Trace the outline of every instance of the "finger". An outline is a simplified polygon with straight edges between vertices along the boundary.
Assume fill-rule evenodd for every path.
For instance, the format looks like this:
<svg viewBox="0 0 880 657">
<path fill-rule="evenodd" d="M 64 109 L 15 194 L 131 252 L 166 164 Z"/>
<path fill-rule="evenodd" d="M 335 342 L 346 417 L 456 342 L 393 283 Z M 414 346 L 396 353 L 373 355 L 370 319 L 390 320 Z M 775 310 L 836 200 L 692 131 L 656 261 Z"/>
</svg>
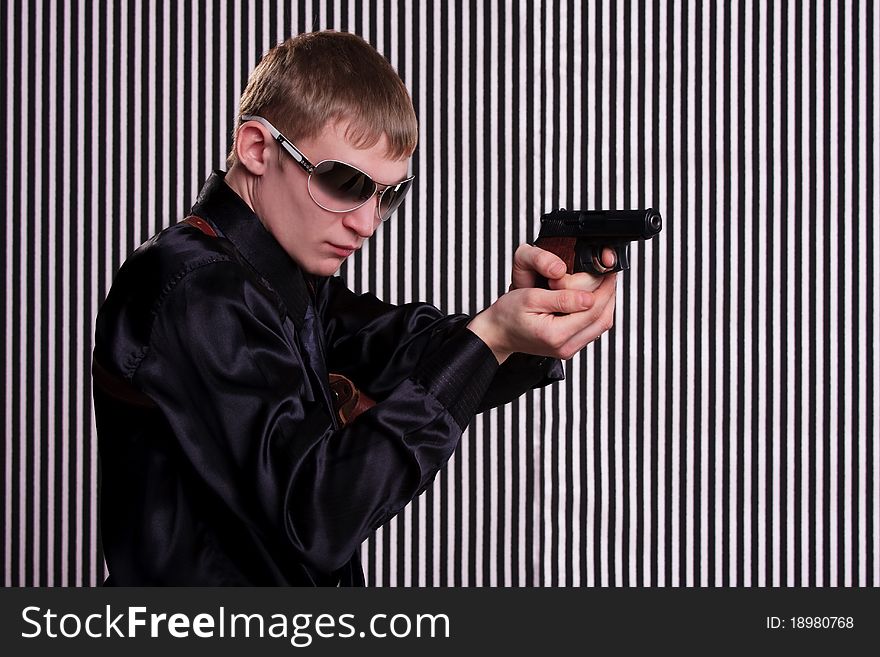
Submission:
<svg viewBox="0 0 880 657">
<path fill-rule="evenodd" d="M 579 343 L 579 336 L 584 336 L 593 330 L 599 334 L 603 331 L 596 326 L 598 318 L 595 308 L 589 310 L 563 315 L 555 315 L 551 317 L 551 329 L 552 335 L 556 336 L 555 344 L 570 345 Z"/>
<path fill-rule="evenodd" d="M 590 320 L 581 331 L 575 333 L 567 343 L 565 347 L 578 351 L 597 339 L 613 327 L 616 305 L 616 298 L 615 294 L 607 295 L 596 294 L 596 305 L 584 314 L 590 316 Z"/>
<path fill-rule="evenodd" d="M 567 289 L 576 290 L 581 290 L 591 292 L 597 289 L 600 285 L 602 281 L 602 276 L 594 276 L 584 272 L 573 274 L 567 274 L 559 279 L 549 281 L 550 289 L 555 290 Z"/>
<path fill-rule="evenodd" d="M 616 273 L 605 274 L 599 288 L 592 293 L 594 303 L 587 311 L 580 313 L 581 325 L 572 334 L 576 340 L 578 335 L 586 335 L 593 325 L 601 321 L 606 313 L 612 313 L 608 319 L 613 320 L 613 315 L 616 299 Z M 605 329 L 601 329 L 597 332 L 601 334 Z"/>
<path fill-rule="evenodd" d="M 615 305 L 616 297 L 615 290 L 616 284 L 613 279 L 608 281 L 603 281 L 602 285 L 593 293 L 594 297 L 594 303 L 585 316 L 585 320 L 596 323 L 600 321 L 606 312 L 612 311 Z"/>
<path fill-rule="evenodd" d="M 564 262 L 556 255 L 539 247 L 530 245 L 521 245 L 514 254 L 514 271 L 526 272 L 534 276 L 535 272 L 544 278 L 553 279 L 559 278 L 565 274 L 566 270 Z"/>
<path fill-rule="evenodd" d="M 544 328 L 541 332 L 543 341 L 553 350 L 550 354 L 567 360 L 591 342 L 595 340 L 607 331 L 613 321 L 613 302 L 604 308 L 602 314 L 598 314 L 595 308 L 580 312 L 562 315 L 547 316 Z"/>
<path fill-rule="evenodd" d="M 528 291 L 525 301 L 525 310 L 528 312 L 545 314 L 562 313 L 566 314 L 582 312 L 592 307 L 595 302 L 594 293 L 577 290 L 547 290 L 535 288 Z"/>
<path fill-rule="evenodd" d="M 610 248 L 606 248 L 602 250 L 601 258 L 602 264 L 609 268 L 613 268 L 616 263 L 616 254 L 614 250 Z"/>
<path fill-rule="evenodd" d="M 563 347 L 563 351 L 568 350 L 569 353 L 579 351 L 598 339 L 607 332 L 613 328 L 615 304 L 611 303 L 604 309 L 602 314 L 592 322 L 582 331 L 574 335 Z"/>
<path fill-rule="evenodd" d="M 598 277 L 601 279 L 597 287 L 592 291 L 598 296 L 612 296 L 616 293 L 617 279 L 617 272 L 610 272 Z"/>
</svg>

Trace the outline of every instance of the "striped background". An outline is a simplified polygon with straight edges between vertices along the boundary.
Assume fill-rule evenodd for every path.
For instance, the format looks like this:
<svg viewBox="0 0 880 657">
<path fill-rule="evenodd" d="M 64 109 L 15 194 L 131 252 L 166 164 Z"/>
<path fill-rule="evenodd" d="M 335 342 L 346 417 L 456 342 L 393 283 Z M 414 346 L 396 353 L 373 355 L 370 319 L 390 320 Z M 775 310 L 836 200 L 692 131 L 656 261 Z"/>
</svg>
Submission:
<svg viewBox="0 0 880 657">
<path fill-rule="evenodd" d="M 355 290 L 371 289 L 391 302 L 426 299 L 450 311 L 479 311 L 505 290 L 515 245 L 535 237 L 538 216 L 551 208 L 657 207 L 666 221 L 660 239 L 634 248 L 632 270 L 619 281 L 616 328 L 566 365 L 567 381 L 477 418 L 437 484 L 363 547 L 369 583 L 387 585 L 880 586 L 878 229 L 878 2 L 605 2 L 340 3 L 104 2 L 6 2 L 2 31 L 7 149 L 2 172 L 5 181 L 4 314 L 3 578 L 5 585 L 95 585 L 104 575 L 96 513 L 98 470 L 88 368 L 96 311 L 124 257 L 155 231 L 181 218 L 208 172 L 223 163 L 238 95 L 260 54 L 285 35 L 322 26 L 357 31 L 390 58 L 411 90 L 423 136 L 413 163 L 419 185 L 403 209 L 341 273 Z"/>
</svg>

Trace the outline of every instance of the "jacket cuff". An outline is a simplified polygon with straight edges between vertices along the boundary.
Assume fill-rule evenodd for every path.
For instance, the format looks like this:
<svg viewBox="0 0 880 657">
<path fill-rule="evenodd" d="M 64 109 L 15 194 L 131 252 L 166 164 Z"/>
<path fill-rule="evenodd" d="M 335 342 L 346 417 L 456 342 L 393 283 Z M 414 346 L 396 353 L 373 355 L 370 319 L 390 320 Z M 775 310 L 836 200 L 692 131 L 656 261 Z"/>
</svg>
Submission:
<svg viewBox="0 0 880 657">
<path fill-rule="evenodd" d="M 498 362 L 491 349 L 475 334 L 461 324 L 447 337 L 442 346 L 421 363 L 414 377 L 433 396 L 445 407 L 463 430 L 474 416 L 499 367 Z"/>
</svg>

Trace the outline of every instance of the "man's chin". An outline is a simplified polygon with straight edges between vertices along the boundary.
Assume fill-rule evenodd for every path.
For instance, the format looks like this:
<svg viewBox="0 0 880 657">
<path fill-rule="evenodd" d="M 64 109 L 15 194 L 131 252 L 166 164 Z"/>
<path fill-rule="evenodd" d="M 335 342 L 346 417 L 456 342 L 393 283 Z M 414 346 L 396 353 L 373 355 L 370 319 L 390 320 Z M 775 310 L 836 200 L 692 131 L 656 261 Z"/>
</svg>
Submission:
<svg viewBox="0 0 880 657">
<path fill-rule="evenodd" d="M 345 259 L 333 258 L 326 258 L 314 263 L 312 263 L 308 266 L 302 266 L 302 269 L 309 274 L 320 277 L 327 277 L 332 276 L 338 272 Z"/>
</svg>

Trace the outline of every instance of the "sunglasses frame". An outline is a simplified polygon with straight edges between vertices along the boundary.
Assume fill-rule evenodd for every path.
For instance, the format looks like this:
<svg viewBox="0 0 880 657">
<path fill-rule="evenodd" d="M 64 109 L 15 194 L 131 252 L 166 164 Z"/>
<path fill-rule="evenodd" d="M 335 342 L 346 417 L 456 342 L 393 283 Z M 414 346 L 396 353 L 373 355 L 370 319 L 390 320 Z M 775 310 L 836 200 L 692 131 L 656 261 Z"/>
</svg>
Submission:
<svg viewBox="0 0 880 657">
<path fill-rule="evenodd" d="M 390 184 L 380 183 L 374 180 L 365 172 L 359 168 L 349 163 L 332 159 L 322 160 L 316 164 L 312 164 L 308 158 L 287 138 L 264 117 L 256 115 L 242 115 L 240 119 L 242 123 L 249 121 L 255 121 L 263 125 L 270 133 L 274 140 L 278 142 L 282 149 L 290 155 L 308 175 L 308 189 L 310 197 L 319 207 L 330 212 L 337 213 L 351 212 L 361 207 L 372 200 L 376 195 L 380 196 L 376 205 L 376 216 L 383 222 L 387 220 L 399 206 L 399 204 L 383 217 L 379 212 L 384 194 L 389 190 L 396 190 L 404 185 L 408 186 L 401 196 L 401 201 L 408 191 L 415 176 L 412 175 L 396 183 Z M 361 174 L 374 185 L 374 192 L 365 200 L 350 208 L 344 209 L 337 209 L 329 208 L 319 202 L 315 197 L 311 187 L 311 180 L 317 168 L 326 162 L 330 162 L 347 166 Z"/>
</svg>

